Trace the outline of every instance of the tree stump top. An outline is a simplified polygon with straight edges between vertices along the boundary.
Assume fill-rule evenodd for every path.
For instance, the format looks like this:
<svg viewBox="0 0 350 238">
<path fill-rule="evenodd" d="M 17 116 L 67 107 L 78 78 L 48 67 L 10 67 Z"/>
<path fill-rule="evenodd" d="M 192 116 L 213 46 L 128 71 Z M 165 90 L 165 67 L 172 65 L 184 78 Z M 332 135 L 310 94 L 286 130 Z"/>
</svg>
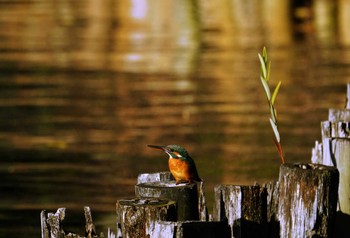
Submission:
<svg viewBox="0 0 350 238">
<path fill-rule="evenodd" d="M 153 198 L 130 198 L 132 199 L 128 199 L 118 200 L 118 203 L 123 206 L 163 206 L 168 204 L 168 205 L 172 204 L 176 204 L 176 202 L 174 201 L 170 201 L 169 199 Z"/>
<path fill-rule="evenodd" d="M 175 180 L 171 180 L 169 181 L 163 181 L 149 182 L 138 184 L 140 186 L 159 188 L 160 187 L 174 188 L 189 187 L 187 186 L 192 187 L 196 185 L 195 183 L 188 184 L 184 183 L 176 184 L 176 182 Z"/>
<path fill-rule="evenodd" d="M 155 182 L 159 182 L 163 181 L 163 182 L 172 180 L 174 179 L 170 172 L 168 171 L 163 171 L 165 172 L 149 173 L 145 173 L 139 174 L 137 181 L 137 184 L 144 183 Z"/>
<path fill-rule="evenodd" d="M 330 108 L 329 111 L 328 120 L 332 122 L 339 121 L 350 121 L 350 109 L 340 109 Z"/>
<path fill-rule="evenodd" d="M 334 166 L 329 166 L 321 164 L 305 163 L 299 163 L 291 164 L 287 163 L 280 166 L 288 168 L 291 169 L 300 170 L 316 170 L 323 171 L 321 170 L 333 171 L 337 171 L 337 168 L 333 167 Z"/>
</svg>

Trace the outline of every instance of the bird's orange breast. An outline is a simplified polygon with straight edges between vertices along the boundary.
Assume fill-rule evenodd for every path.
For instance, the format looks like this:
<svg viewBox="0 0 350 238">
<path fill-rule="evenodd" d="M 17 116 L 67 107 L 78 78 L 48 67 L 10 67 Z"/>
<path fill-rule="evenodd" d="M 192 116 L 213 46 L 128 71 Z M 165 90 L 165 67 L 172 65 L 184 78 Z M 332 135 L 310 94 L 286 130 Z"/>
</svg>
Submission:
<svg viewBox="0 0 350 238">
<path fill-rule="evenodd" d="M 183 160 L 170 158 L 168 162 L 170 171 L 174 177 L 176 181 L 183 180 L 187 181 L 189 180 L 188 167 L 187 163 L 184 161 Z"/>
</svg>

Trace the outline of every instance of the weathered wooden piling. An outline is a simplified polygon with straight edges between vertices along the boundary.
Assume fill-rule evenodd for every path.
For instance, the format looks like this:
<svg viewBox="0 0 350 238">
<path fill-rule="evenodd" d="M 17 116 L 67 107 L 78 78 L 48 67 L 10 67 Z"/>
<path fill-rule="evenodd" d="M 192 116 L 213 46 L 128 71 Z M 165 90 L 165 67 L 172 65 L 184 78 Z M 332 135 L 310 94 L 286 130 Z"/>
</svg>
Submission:
<svg viewBox="0 0 350 238">
<path fill-rule="evenodd" d="M 142 197 L 118 200 L 116 205 L 118 234 L 121 234 L 123 238 L 132 237 L 174 237 L 178 238 L 191 237 L 284 237 L 329 237 L 333 235 L 336 210 L 339 175 L 338 170 L 334 167 L 316 164 L 283 164 L 280 168 L 279 180 L 263 186 L 256 185 L 252 186 L 216 185 L 215 190 L 214 221 L 186 220 L 178 221 L 178 202 L 160 197 L 175 188 L 166 187 L 167 192 L 163 192 L 160 183 L 170 184 L 178 190 L 174 193 L 185 194 L 189 192 L 183 187 L 189 188 L 192 194 L 198 184 L 187 184 L 175 185 L 175 181 L 169 180 L 169 175 L 164 172 L 139 176 L 138 182 L 145 182 L 137 185 L 147 184 L 144 186 L 136 186 L 136 193 L 154 197 Z M 59 208 L 56 213 L 50 213 L 46 215 L 45 211 L 41 211 L 42 238 L 77 238 L 82 237 L 93 238 L 97 237 L 89 206 L 84 208 L 86 224 L 85 228 L 86 232 L 85 237 L 70 233 L 66 235 L 62 226 L 62 222 L 65 216 L 65 208 Z M 187 209 L 192 210 L 191 206 L 197 207 L 192 204 L 181 204 Z M 150 184 L 158 184 L 153 188 Z"/>
<path fill-rule="evenodd" d="M 64 237 L 65 233 L 61 224 L 65 217 L 65 208 L 60 208 L 55 212 L 57 213 L 50 213 L 46 214 L 45 210 L 41 211 L 41 232 L 42 238 L 59 238 Z"/>
<path fill-rule="evenodd" d="M 280 238 L 279 234 L 280 228 L 279 229 L 280 224 L 278 218 L 278 214 L 279 194 L 279 182 L 277 181 L 272 181 L 268 183 L 263 185 L 264 188 L 266 188 L 267 194 L 267 233 L 269 238 Z"/>
<path fill-rule="evenodd" d="M 137 184 L 152 182 L 164 182 L 174 180 L 174 179 L 170 172 L 166 171 L 162 171 L 164 172 L 149 173 L 145 173 L 139 174 L 137 180 Z"/>
<path fill-rule="evenodd" d="M 336 109 L 330 109 L 329 114 L 329 121 L 322 122 L 322 128 L 323 160 L 323 164 L 328 164 L 334 166 L 338 168 L 340 174 L 339 191 L 339 210 L 343 213 L 350 215 L 350 110 L 348 109 L 334 110 Z"/>
<path fill-rule="evenodd" d="M 278 218 L 280 225 L 280 237 L 330 237 L 333 231 L 336 213 L 337 195 L 339 176 L 338 170 L 334 167 L 314 164 L 282 164 L 280 168 L 279 182 Z"/>
<path fill-rule="evenodd" d="M 329 109 L 328 120 L 321 122 L 322 143 L 316 142 L 315 146 L 312 150 L 312 154 L 311 161 L 314 163 L 318 163 L 331 166 L 335 166 L 339 171 L 338 208 L 338 212 L 336 220 L 336 235 L 338 236 L 345 233 L 349 234 L 350 230 L 350 82 L 347 85 L 347 93 L 346 108 L 342 109 Z"/>
<path fill-rule="evenodd" d="M 102 233 L 100 237 L 96 233 L 95 226 L 93 223 L 90 207 L 85 206 L 84 209 L 85 223 L 86 221 L 85 231 L 85 235 L 81 236 L 77 234 L 71 233 L 66 234 L 63 228 L 62 223 L 65 218 L 65 208 L 60 208 L 54 213 L 46 213 L 46 210 L 41 211 L 40 218 L 41 216 L 41 237 L 44 238 L 80 238 L 84 237 L 89 238 L 94 238 L 103 237 Z"/>
<path fill-rule="evenodd" d="M 177 202 L 177 220 L 183 221 L 190 220 L 199 220 L 198 202 L 197 183 L 186 184 L 182 184 L 176 185 L 174 181 L 168 181 L 166 182 L 153 182 L 138 184 L 135 187 L 135 192 L 137 197 L 144 198 L 166 198 Z"/>
<path fill-rule="evenodd" d="M 156 221 L 176 221 L 177 217 L 176 206 L 176 202 L 165 199 L 155 198 L 151 198 L 143 199 L 140 198 L 136 199 L 128 199 L 118 200 L 116 206 L 117 218 L 117 222 L 121 228 L 122 238 L 134 238 L 132 237 L 144 238 L 149 237 L 152 230 L 154 230 L 155 225 Z"/>
<path fill-rule="evenodd" d="M 215 221 L 226 221 L 230 228 L 230 237 L 268 237 L 267 220 L 267 189 L 259 186 L 260 185 L 252 186 L 220 185 L 217 185 L 215 188 L 215 200 L 213 216 Z"/>
<path fill-rule="evenodd" d="M 204 192 L 204 187 L 203 182 L 199 183 L 183 184 L 178 184 L 177 186 L 175 181 L 169 172 L 159 172 L 161 173 L 143 174 L 138 175 L 138 183 L 135 187 L 135 193 L 137 197 L 144 198 L 166 198 L 177 202 L 177 220 L 181 221 L 192 220 L 199 220 L 206 221 L 208 216 L 206 208 Z"/>
<path fill-rule="evenodd" d="M 262 186 L 257 185 L 253 186 L 217 185 L 215 191 L 214 220 L 219 221 L 226 221 L 231 229 L 231 237 L 331 237 L 334 231 L 334 224 L 336 215 L 337 193 L 339 178 L 338 170 L 334 167 L 314 164 L 282 164 L 280 168 L 279 180 Z"/>
<path fill-rule="evenodd" d="M 198 195 L 198 202 L 199 220 L 202 221 L 209 221 L 209 215 L 208 210 L 206 204 L 205 190 L 204 185 L 204 181 L 200 181 L 202 182 L 199 182 Z"/>
<path fill-rule="evenodd" d="M 225 238 L 230 238 L 230 230 L 227 222 L 217 222 L 195 221 L 168 222 L 158 221 L 160 222 L 156 222 L 155 229 L 151 232 L 150 237 L 155 238 L 173 237 L 176 238 L 191 238 L 195 237 L 206 238 L 218 238 L 216 237 Z"/>
<path fill-rule="evenodd" d="M 315 148 L 312 149 L 312 157 L 311 159 L 313 163 L 320 163 L 325 165 L 334 166 L 338 168 L 340 176 L 339 183 L 339 189 L 338 193 L 339 197 L 339 209 L 341 213 L 350 216 L 350 83 L 347 84 L 347 99 L 346 108 L 342 109 L 329 109 L 328 121 L 321 122 L 322 143 L 316 142 Z"/>
<path fill-rule="evenodd" d="M 85 226 L 86 236 L 88 238 L 92 237 L 96 235 L 95 225 L 93 223 L 90 207 L 84 207 L 84 213 L 86 224 Z"/>
</svg>

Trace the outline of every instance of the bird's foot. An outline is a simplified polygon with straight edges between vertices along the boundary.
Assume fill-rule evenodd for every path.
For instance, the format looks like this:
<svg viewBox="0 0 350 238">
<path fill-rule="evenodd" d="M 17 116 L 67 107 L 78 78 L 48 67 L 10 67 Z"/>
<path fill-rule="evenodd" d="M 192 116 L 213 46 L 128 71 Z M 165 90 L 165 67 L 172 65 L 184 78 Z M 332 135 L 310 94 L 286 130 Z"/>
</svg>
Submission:
<svg viewBox="0 0 350 238">
<path fill-rule="evenodd" d="M 178 185 L 182 183 L 187 185 L 192 183 L 194 181 L 190 181 L 178 180 L 177 182 L 176 180 L 176 185 Z"/>
</svg>

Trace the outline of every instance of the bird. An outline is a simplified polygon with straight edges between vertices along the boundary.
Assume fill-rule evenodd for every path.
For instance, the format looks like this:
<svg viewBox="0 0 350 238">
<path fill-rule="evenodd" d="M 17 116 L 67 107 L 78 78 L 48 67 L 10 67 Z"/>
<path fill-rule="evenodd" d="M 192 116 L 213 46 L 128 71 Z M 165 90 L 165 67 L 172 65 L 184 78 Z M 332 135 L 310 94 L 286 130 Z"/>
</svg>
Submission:
<svg viewBox="0 0 350 238">
<path fill-rule="evenodd" d="M 198 182 L 202 181 L 198 174 L 195 163 L 186 150 L 182 147 L 178 145 L 169 145 L 165 146 L 151 145 L 147 145 L 149 147 L 162 150 L 169 155 L 168 166 L 169 164 L 169 169 L 176 181 L 176 186 L 182 182 L 187 182 L 188 185 L 194 182 Z"/>
</svg>

